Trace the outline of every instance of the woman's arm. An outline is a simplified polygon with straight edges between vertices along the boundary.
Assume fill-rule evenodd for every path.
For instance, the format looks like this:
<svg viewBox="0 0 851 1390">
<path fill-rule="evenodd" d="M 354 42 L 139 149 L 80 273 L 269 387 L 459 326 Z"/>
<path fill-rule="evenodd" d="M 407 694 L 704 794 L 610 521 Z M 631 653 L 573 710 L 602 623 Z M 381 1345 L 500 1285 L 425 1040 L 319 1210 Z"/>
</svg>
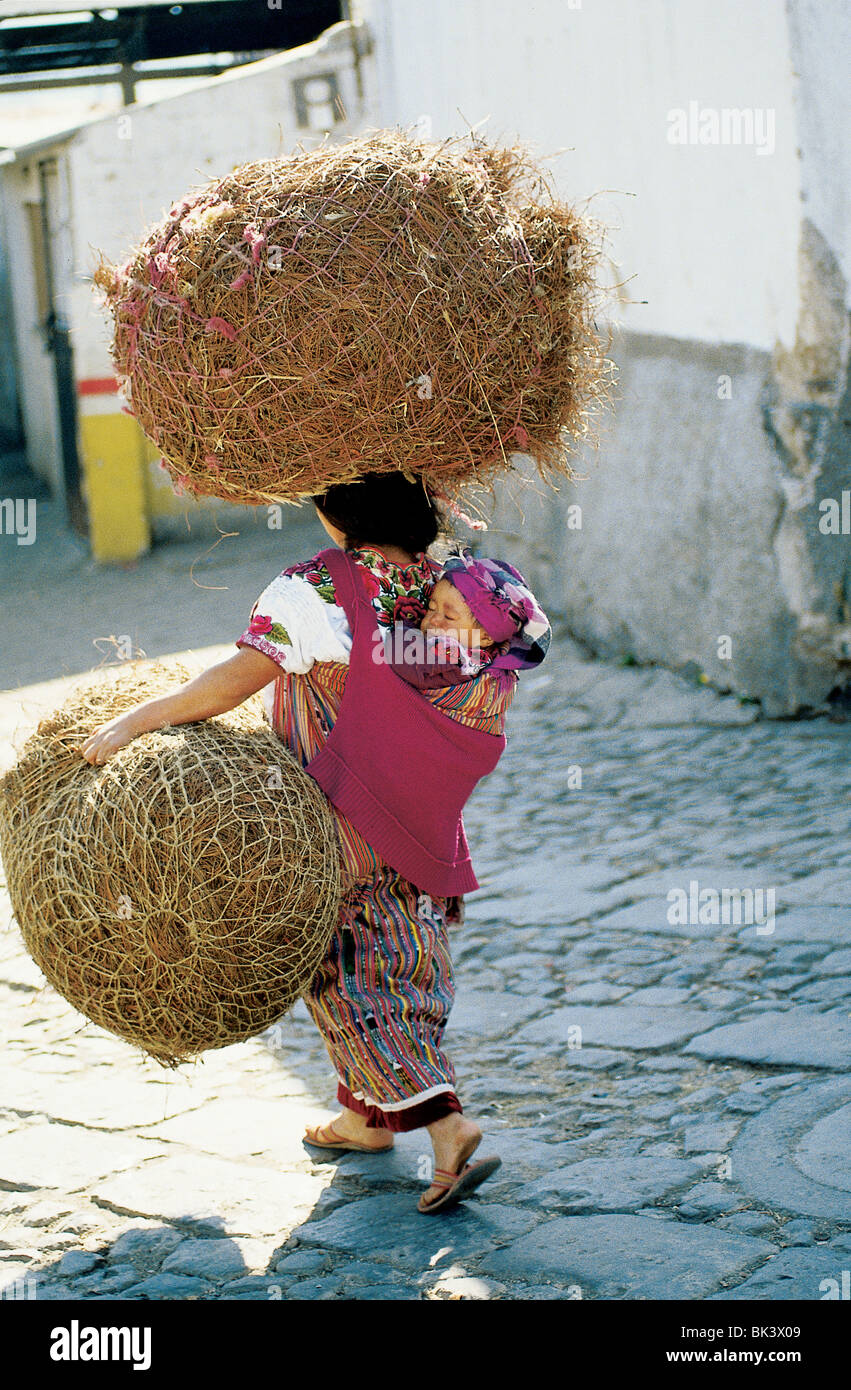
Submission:
<svg viewBox="0 0 851 1390">
<path fill-rule="evenodd" d="M 178 687 L 170 694 L 147 700 L 98 728 L 77 751 L 92 764 L 103 762 L 125 744 L 141 734 L 164 726 L 204 720 L 233 708 L 280 675 L 280 667 L 272 659 L 250 647 L 241 647 L 236 655 L 221 662 Z"/>
</svg>

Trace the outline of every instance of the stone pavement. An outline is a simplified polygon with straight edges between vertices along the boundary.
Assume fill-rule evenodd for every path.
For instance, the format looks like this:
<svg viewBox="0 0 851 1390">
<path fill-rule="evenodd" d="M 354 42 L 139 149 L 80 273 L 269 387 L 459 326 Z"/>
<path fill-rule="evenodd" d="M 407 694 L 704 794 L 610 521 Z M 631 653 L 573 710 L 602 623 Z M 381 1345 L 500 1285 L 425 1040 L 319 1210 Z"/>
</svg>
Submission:
<svg viewBox="0 0 851 1390">
<path fill-rule="evenodd" d="M 442 1216 L 421 1217 L 414 1205 L 429 1176 L 426 1132 L 400 1136 L 391 1155 L 318 1155 L 300 1142 L 304 1127 L 335 1112 L 331 1065 L 303 1005 L 261 1037 L 171 1074 L 89 1023 L 42 982 L 12 923 L 0 936 L 0 995 L 4 1049 L 0 1154 L 0 1285 L 6 1297 L 113 1299 L 570 1299 L 819 1300 L 851 1294 L 851 945 L 850 724 L 827 720 L 766 722 L 755 709 L 666 672 L 589 662 L 562 636 L 540 672 L 522 677 L 502 763 L 473 796 L 465 818 L 482 888 L 467 899 L 466 922 L 453 930 L 458 995 L 447 1035 L 464 1105 L 486 1130 L 480 1153 L 499 1152 L 504 1166 L 472 1199 Z M 59 699 L 61 684 L 33 689 L 28 714 Z M 15 720 L 8 696 L 0 713 L 7 734 Z M 722 889 L 742 893 L 737 916 Z M 683 889 L 683 912 L 670 905 Z"/>
</svg>

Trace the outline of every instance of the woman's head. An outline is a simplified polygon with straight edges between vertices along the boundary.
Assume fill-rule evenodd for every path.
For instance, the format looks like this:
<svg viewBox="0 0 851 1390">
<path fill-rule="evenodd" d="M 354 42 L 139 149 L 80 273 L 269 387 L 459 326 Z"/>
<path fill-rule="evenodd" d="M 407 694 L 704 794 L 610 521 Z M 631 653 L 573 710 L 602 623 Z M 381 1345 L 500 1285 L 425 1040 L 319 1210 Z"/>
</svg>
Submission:
<svg viewBox="0 0 851 1390">
<path fill-rule="evenodd" d="M 354 483 L 335 485 L 311 498 L 320 514 L 345 537 L 345 549 L 351 549 L 371 545 L 395 547 L 413 555 L 427 551 L 437 538 L 447 530 L 446 520 L 425 483 L 420 479 L 412 482 L 401 472 L 379 474 L 367 473 Z"/>
</svg>

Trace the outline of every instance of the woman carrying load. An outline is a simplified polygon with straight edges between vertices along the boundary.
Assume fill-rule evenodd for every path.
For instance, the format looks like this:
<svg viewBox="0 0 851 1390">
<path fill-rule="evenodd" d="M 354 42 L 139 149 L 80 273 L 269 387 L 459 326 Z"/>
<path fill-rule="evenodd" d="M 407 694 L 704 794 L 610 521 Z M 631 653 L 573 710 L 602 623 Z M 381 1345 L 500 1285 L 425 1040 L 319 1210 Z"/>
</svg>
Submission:
<svg viewBox="0 0 851 1390">
<path fill-rule="evenodd" d="M 156 727 L 207 718 L 232 708 L 262 688 L 268 717 L 279 737 L 328 795 L 338 826 L 346 891 L 337 928 L 324 960 L 304 997 L 335 1067 L 341 1111 L 330 1124 L 307 1132 L 306 1142 L 321 1148 L 377 1152 L 393 1148 L 393 1133 L 427 1128 L 434 1150 L 433 1178 L 418 1205 L 423 1214 L 447 1209 L 498 1169 L 499 1158 L 470 1162 L 483 1134 L 455 1095 L 455 1067 L 440 1045 L 455 993 L 447 927 L 463 919 L 463 893 L 477 888 L 460 812 L 477 781 L 492 770 L 505 746 L 504 719 L 517 687 L 517 669 L 538 664 L 549 646 L 549 625 L 517 571 L 499 562 L 455 561 L 454 588 L 441 584 L 439 603 L 431 601 L 442 566 L 427 553 L 445 526 L 434 497 L 424 484 L 397 474 L 370 474 L 312 498 L 320 521 L 335 545 L 278 575 L 258 598 L 236 654 L 171 693 L 147 702 L 96 730 L 81 751 L 90 762 L 101 762 L 128 740 Z M 448 630 L 477 656 L 450 684 L 398 678 L 406 672 L 381 657 L 381 636 L 405 621 L 436 632 Z"/>
</svg>

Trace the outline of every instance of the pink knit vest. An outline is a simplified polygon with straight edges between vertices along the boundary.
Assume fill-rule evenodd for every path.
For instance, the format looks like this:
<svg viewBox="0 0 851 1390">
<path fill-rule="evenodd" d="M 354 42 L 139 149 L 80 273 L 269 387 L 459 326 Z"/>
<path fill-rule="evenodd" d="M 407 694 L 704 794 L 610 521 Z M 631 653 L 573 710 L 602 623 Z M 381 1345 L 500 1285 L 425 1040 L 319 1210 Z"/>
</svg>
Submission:
<svg viewBox="0 0 851 1390">
<path fill-rule="evenodd" d="M 462 724 L 437 708 L 423 694 L 373 658 L 377 620 L 355 561 L 344 551 L 333 547 L 318 554 L 333 580 L 337 602 L 344 609 L 353 635 L 350 663 L 338 716 L 323 747 L 305 766 L 327 795 L 386 862 L 422 891 L 438 897 L 459 895 L 480 887 L 474 873 L 462 819 L 462 810 L 478 781 L 493 770 L 506 746 L 505 736 L 487 733 Z"/>
</svg>

